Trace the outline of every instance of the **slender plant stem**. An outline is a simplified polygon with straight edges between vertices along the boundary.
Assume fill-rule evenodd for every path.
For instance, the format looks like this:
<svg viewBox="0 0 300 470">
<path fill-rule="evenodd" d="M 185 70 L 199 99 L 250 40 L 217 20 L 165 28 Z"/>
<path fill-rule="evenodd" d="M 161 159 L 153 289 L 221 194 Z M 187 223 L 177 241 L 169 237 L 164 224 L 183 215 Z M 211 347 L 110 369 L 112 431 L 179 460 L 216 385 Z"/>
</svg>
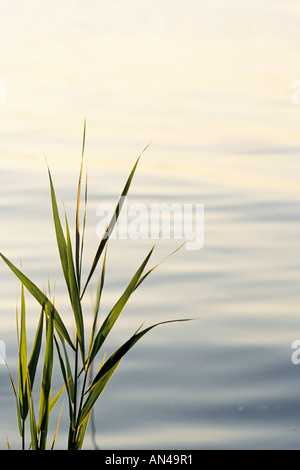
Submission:
<svg viewBox="0 0 300 470">
<path fill-rule="evenodd" d="M 26 420 L 22 419 L 22 449 L 24 452 L 25 448 L 25 421 Z"/>
<path fill-rule="evenodd" d="M 78 411 L 76 421 L 74 435 L 74 443 L 76 442 L 77 436 L 79 429 L 79 425 L 78 427 L 79 422 L 82 405 L 85 392 L 85 389 L 87 377 L 87 370 L 85 370 L 83 382 L 80 399 L 78 407 Z"/>
<path fill-rule="evenodd" d="M 75 362 L 74 381 L 74 415 L 76 418 L 77 410 L 77 388 L 78 376 L 77 378 L 78 370 L 78 348 L 79 344 L 78 337 L 76 334 L 76 345 L 75 358 Z"/>
<path fill-rule="evenodd" d="M 70 416 L 69 442 L 69 450 L 72 450 L 74 446 L 75 442 L 76 429 L 77 413 L 77 396 L 78 374 L 78 354 L 79 344 L 78 337 L 76 334 L 76 343 L 75 354 L 74 387 L 74 400 L 73 413 L 73 417 Z M 75 427 L 75 429 L 73 426 L 73 422 Z"/>
</svg>

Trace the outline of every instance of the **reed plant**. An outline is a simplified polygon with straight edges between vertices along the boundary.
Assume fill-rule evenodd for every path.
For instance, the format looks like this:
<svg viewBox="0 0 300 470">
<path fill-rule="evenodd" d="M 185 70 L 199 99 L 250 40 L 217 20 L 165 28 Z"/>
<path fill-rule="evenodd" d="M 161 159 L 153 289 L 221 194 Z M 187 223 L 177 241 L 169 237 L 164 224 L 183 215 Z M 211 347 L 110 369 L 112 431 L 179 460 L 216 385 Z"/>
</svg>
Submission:
<svg viewBox="0 0 300 470">
<path fill-rule="evenodd" d="M 61 267 L 66 286 L 66 291 L 74 318 L 73 330 L 68 331 L 55 303 L 55 297 L 51 298 L 50 281 L 46 290 L 40 288 L 1 252 L 0 256 L 21 283 L 21 305 L 17 312 L 18 362 L 18 381 L 17 386 L 8 367 L 8 371 L 16 401 L 17 417 L 22 449 L 43 450 L 54 449 L 62 408 L 60 412 L 55 433 L 49 445 L 48 440 L 49 417 L 62 394 L 65 394 L 69 413 L 68 441 L 65 446 L 69 450 L 78 450 L 82 449 L 90 417 L 96 402 L 125 355 L 141 338 L 158 325 L 174 322 L 187 321 L 187 319 L 171 320 L 157 323 L 145 328 L 141 325 L 124 344 L 121 344 L 107 359 L 103 350 L 103 345 L 131 296 L 147 277 L 160 263 L 149 269 L 147 267 L 155 246 L 151 247 L 120 297 L 110 310 L 103 322 L 99 325 L 99 311 L 105 280 L 108 241 L 117 221 L 130 187 L 140 159 L 147 146 L 136 161 L 128 178 L 118 201 L 113 215 L 98 246 L 86 279 L 83 283 L 82 269 L 86 222 L 87 204 L 87 174 L 85 178 L 85 188 L 81 188 L 83 178 L 86 123 L 84 121 L 82 152 L 78 183 L 75 219 L 75 250 L 72 245 L 67 213 L 63 219 L 59 212 L 53 181 L 48 164 L 48 173 L 54 225 Z M 29 360 L 26 333 L 26 324 L 25 287 L 40 305 L 41 311 Z M 87 331 L 83 305 L 84 296 L 100 262 L 101 267 L 96 292 L 91 331 Z M 64 386 L 52 397 L 52 386 L 53 370 L 55 364 L 60 368 Z M 38 362 L 42 362 L 41 380 L 39 392 L 38 413 L 34 389 Z M 83 196 L 84 202 L 83 218 L 80 222 L 80 207 Z M 100 357 L 100 367 L 94 372 L 95 359 Z M 25 433 L 28 418 L 29 438 Z M 57 361 L 53 362 L 56 350 Z M 69 332 L 75 330 L 75 335 Z"/>
</svg>

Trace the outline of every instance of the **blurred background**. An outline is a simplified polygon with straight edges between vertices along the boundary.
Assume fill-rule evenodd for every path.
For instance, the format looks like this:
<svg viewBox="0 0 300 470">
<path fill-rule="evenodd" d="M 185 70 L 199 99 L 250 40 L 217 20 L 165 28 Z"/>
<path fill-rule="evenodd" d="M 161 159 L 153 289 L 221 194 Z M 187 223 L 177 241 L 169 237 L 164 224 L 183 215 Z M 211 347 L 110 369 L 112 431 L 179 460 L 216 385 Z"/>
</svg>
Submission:
<svg viewBox="0 0 300 470">
<path fill-rule="evenodd" d="M 131 202 L 197 204 L 205 205 L 205 244 L 201 251 L 180 250 L 149 277 L 125 309 L 107 347 L 109 353 L 145 320 L 147 325 L 156 321 L 187 317 L 197 318 L 191 323 L 167 325 L 153 331 L 128 354 L 95 407 L 95 436 L 88 433 L 85 448 L 112 449 L 298 449 L 300 437 L 300 367 L 291 363 L 291 343 L 300 337 L 299 292 L 300 269 L 299 142 L 300 110 L 292 84 L 300 78 L 300 4 L 295 0 L 252 0 L 138 0 L 64 0 L 3 0 L 0 4 L 0 80 L 5 83 L 5 103 L 0 105 L 0 250 L 17 265 L 22 258 L 23 271 L 42 288 L 50 275 L 52 286 L 56 281 L 56 302 L 67 325 L 72 323 L 61 275 L 53 227 L 45 156 L 51 169 L 59 203 L 63 201 L 74 228 L 77 182 L 80 165 L 83 122 L 87 116 L 86 161 L 88 166 L 89 200 L 84 264 L 87 272 L 98 243 L 96 209 L 101 202 L 115 202 L 139 153 L 152 140 L 139 165 L 130 194 Z M 106 289 L 100 314 L 104 317 L 121 293 L 152 244 L 151 240 L 113 240 L 109 245 Z M 2 262 L 0 266 L 0 339 L 6 343 L 7 362 L 17 381 L 17 350 L 15 312 L 20 295 L 20 285 Z M 6 368 L 0 364 L 0 448 L 6 448 L 6 436 L 14 448 L 20 448 L 14 400 Z M 151 265 L 162 259 L 178 245 L 178 240 L 162 240 L 157 246 Z M 32 338 L 40 309 L 28 295 L 28 338 Z M 65 448 L 68 418 L 65 406 L 56 447 Z M 86 307 L 86 323 L 90 321 L 94 293 L 92 284 Z M 63 382 L 58 372 L 54 382 L 58 390 Z M 54 434 L 56 423 L 54 418 L 50 434 Z"/>
</svg>

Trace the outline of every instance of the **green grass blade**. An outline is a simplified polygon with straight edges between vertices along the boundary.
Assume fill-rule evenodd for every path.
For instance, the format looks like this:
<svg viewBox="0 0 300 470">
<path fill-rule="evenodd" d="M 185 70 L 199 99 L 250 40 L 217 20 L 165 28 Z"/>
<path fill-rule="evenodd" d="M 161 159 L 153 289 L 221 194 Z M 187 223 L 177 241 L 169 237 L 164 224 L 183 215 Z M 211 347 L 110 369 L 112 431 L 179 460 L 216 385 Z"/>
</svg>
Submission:
<svg viewBox="0 0 300 470">
<path fill-rule="evenodd" d="M 49 418 L 50 411 L 51 395 L 52 374 L 53 370 L 53 340 L 54 336 L 53 325 L 53 308 L 49 307 L 49 305 L 46 305 L 46 344 L 45 349 L 44 364 L 41 383 L 40 404 L 39 422 L 40 428 L 40 442 L 39 446 L 41 450 L 45 450 L 46 446 Z"/>
<path fill-rule="evenodd" d="M 140 327 L 134 335 L 112 354 L 109 358 L 101 368 L 96 376 L 93 381 L 90 387 L 91 388 L 96 385 L 107 372 L 114 367 L 133 346 L 146 334 L 154 328 L 161 325 L 172 323 L 189 321 L 192 319 L 180 319 L 176 320 L 170 320 L 156 323 L 140 331 Z"/>
<path fill-rule="evenodd" d="M 105 363 L 96 376 L 88 390 L 89 395 L 81 411 L 79 421 L 79 426 L 84 422 L 98 398 L 101 394 L 124 356 L 144 335 L 157 326 L 169 323 L 188 321 L 190 319 L 180 319 L 176 320 L 171 320 L 157 323 L 141 331 L 138 330 L 134 335 L 119 348 L 115 351 Z"/>
<path fill-rule="evenodd" d="M 54 336 L 54 339 L 58 355 L 61 370 L 63 378 L 67 392 L 69 408 L 69 413 L 71 422 L 73 427 L 75 426 L 75 414 L 74 416 L 72 404 L 74 403 L 74 385 L 72 376 L 70 372 L 68 372 L 68 368 L 66 369 L 63 359 L 56 336 Z"/>
<path fill-rule="evenodd" d="M 84 151 L 85 147 L 86 125 L 86 120 L 85 118 L 84 123 L 83 139 L 82 148 L 82 154 L 80 171 L 78 183 L 77 197 L 76 216 L 76 242 L 75 253 L 77 281 L 79 286 L 80 286 L 80 237 L 79 218 L 80 204 L 81 184 L 83 167 Z"/>
<path fill-rule="evenodd" d="M 66 218 L 67 247 L 68 274 L 69 278 L 70 293 L 71 302 L 75 320 L 76 326 L 76 331 L 80 347 L 83 364 L 85 363 L 84 338 L 84 326 L 82 312 L 81 304 L 76 276 L 73 259 L 72 248 L 69 227 L 67 217 Z"/>
<path fill-rule="evenodd" d="M 88 366 L 89 366 L 95 357 L 121 313 L 134 290 L 136 285 L 142 274 L 153 252 L 155 245 L 154 245 L 143 262 L 138 269 L 128 285 L 126 289 L 118 301 L 107 316 L 102 325 L 94 341 L 93 346 L 90 353 L 88 361 L 89 361 Z"/>
<path fill-rule="evenodd" d="M 91 390 L 87 399 L 80 413 L 78 424 L 79 428 L 89 416 L 93 406 L 103 391 L 116 369 L 119 363 L 116 363 L 114 367 L 112 368 L 104 375 L 101 378 L 97 383 Z"/>
<path fill-rule="evenodd" d="M 74 403 L 74 395 L 75 393 L 73 375 L 72 377 L 72 372 L 68 355 L 64 339 L 63 338 L 60 334 L 58 334 L 61 342 L 64 354 L 64 358 L 65 362 L 62 360 L 62 364 L 64 368 L 65 372 L 65 376 L 66 378 L 65 383 L 67 388 L 70 393 L 70 398 L 72 403 Z M 56 337 L 54 337 L 55 343 L 56 343 L 58 352 L 62 358 L 62 356 L 60 352 L 60 351 Z"/>
<path fill-rule="evenodd" d="M 159 266 L 165 261 L 179 250 L 184 246 L 186 242 L 185 242 L 178 247 L 171 253 L 161 261 L 158 263 L 152 268 L 145 273 L 139 280 L 135 288 L 136 290 L 144 280 Z"/>
<path fill-rule="evenodd" d="M 70 291 L 68 272 L 67 248 L 67 246 L 60 219 L 54 188 L 52 179 L 49 167 L 48 166 L 48 171 L 49 177 L 50 187 L 52 206 L 53 217 L 56 236 L 57 242 L 61 263 L 63 273 L 67 286 L 68 290 Z"/>
<path fill-rule="evenodd" d="M 25 302 L 24 287 L 22 283 L 21 292 L 21 311 L 20 334 L 19 361 L 19 393 L 21 417 L 24 422 L 28 413 L 29 398 L 28 393 L 28 378 L 27 355 L 27 351 L 26 328 L 26 315 Z"/>
<path fill-rule="evenodd" d="M 62 387 L 51 402 L 50 405 L 49 412 L 50 414 L 56 405 L 58 401 L 66 387 L 65 386 L 64 384 Z"/>
<path fill-rule="evenodd" d="M 105 278 L 106 264 L 107 250 L 107 246 L 106 248 L 103 261 L 103 263 L 101 276 L 100 278 L 97 289 L 97 294 L 94 311 L 94 316 L 93 323 L 91 331 L 90 343 L 89 348 L 89 354 L 90 354 L 92 347 L 96 330 L 99 312 L 100 304 L 101 297 L 104 285 Z"/>
<path fill-rule="evenodd" d="M 56 439 L 58 432 L 59 427 L 62 413 L 63 409 L 64 403 L 63 403 L 61 408 L 59 416 L 57 425 L 55 433 L 53 439 L 50 449 L 51 450 L 53 450 L 56 440 Z"/>
<path fill-rule="evenodd" d="M 41 349 L 42 339 L 43 325 L 44 313 L 44 309 L 42 308 L 38 325 L 31 354 L 28 365 L 28 369 L 29 373 L 31 387 L 33 387 L 38 362 Z"/>
<path fill-rule="evenodd" d="M 85 436 L 89 421 L 91 413 L 91 411 L 89 412 L 87 416 L 82 425 L 80 426 L 77 437 L 76 438 L 75 449 L 73 450 L 81 450 L 83 445 Z"/>
<path fill-rule="evenodd" d="M 31 449 L 34 450 L 38 450 L 38 429 L 35 416 L 34 407 L 32 396 L 31 392 L 30 394 L 29 413 L 30 423 L 31 443 Z"/>
<path fill-rule="evenodd" d="M 80 292 L 81 280 L 82 265 L 83 257 L 84 241 L 86 224 L 87 206 L 88 186 L 88 178 L 86 173 L 85 193 L 85 205 L 83 219 L 83 224 L 81 242 L 80 254 L 79 271 L 79 290 Z"/>
<path fill-rule="evenodd" d="M 142 155 L 149 146 L 151 144 L 148 144 L 138 158 L 127 180 L 115 209 L 115 210 L 110 222 L 107 227 L 104 233 L 97 250 L 89 273 L 86 283 L 82 292 L 81 297 L 82 298 L 85 292 L 91 278 L 95 270 L 101 255 L 112 232 L 119 217 L 121 210 L 126 198 L 133 178 L 139 161 Z"/>
<path fill-rule="evenodd" d="M 62 335 L 66 342 L 70 345 L 73 350 L 76 350 L 73 344 L 66 328 L 59 314 L 53 305 L 43 292 L 27 277 L 7 259 L 4 255 L 0 253 L 0 255 L 2 258 L 12 271 L 24 285 L 27 289 L 39 303 L 43 308 L 47 305 L 53 309 L 54 315 L 54 320 L 55 326 L 58 332 Z"/>
</svg>

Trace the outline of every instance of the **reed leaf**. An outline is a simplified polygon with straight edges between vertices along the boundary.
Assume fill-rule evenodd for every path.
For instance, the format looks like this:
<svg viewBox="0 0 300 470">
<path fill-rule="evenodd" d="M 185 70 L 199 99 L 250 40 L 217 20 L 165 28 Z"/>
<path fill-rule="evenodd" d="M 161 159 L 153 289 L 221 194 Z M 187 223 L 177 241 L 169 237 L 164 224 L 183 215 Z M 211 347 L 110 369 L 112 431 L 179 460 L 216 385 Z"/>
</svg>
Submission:
<svg viewBox="0 0 300 470">
<path fill-rule="evenodd" d="M 161 325 L 172 323 L 189 321 L 192 319 L 179 319 L 175 320 L 170 320 L 156 323 L 146 328 L 141 331 L 141 327 L 133 334 L 129 340 L 128 340 L 112 354 L 109 358 L 101 368 L 91 384 L 90 388 L 93 388 L 110 370 L 114 368 L 117 363 L 118 365 L 120 361 L 124 356 L 142 337 L 149 332 L 154 328 Z"/>
<path fill-rule="evenodd" d="M 91 410 L 86 417 L 86 418 L 83 423 L 79 428 L 76 438 L 74 449 L 75 450 L 81 450 L 83 445 L 85 436 L 92 410 Z"/>
<path fill-rule="evenodd" d="M 84 202 L 85 202 L 83 218 L 83 224 L 81 240 L 80 254 L 79 269 L 79 280 L 78 284 L 79 290 L 80 292 L 81 284 L 81 275 L 82 271 L 83 253 L 84 248 L 85 232 L 86 225 L 87 207 L 88 187 L 88 178 L 86 173 L 85 193 L 85 197 Z"/>
<path fill-rule="evenodd" d="M 99 312 L 100 304 L 101 297 L 104 285 L 105 277 L 106 265 L 107 249 L 107 245 L 106 247 L 103 261 L 102 270 L 102 271 L 97 288 L 97 293 L 95 305 L 94 310 L 94 314 L 93 323 L 91 331 L 90 343 L 89 348 L 89 354 L 90 354 L 92 347 L 96 330 Z"/>
<path fill-rule="evenodd" d="M 162 260 L 149 270 L 140 278 L 135 287 L 135 291 L 145 279 L 159 266 L 170 257 L 173 255 L 184 246 L 186 242 L 185 242 L 178 247 L 171 253 Z"/>
<path fill-rule="evenodd" d="M 86 119 L 85 117 L 84 123 L 83 138 L 82 149 L 82 153 L 81 164 L 78 183 L 77 195 L 76 218 L 76 245 L 75 250 L 76 270 L 78 286 L 80 286 L 80 237 L 79 218 L 80 204 L 81 184 L 83 168 L 84 151 L 85 147 L 86 127 Z"/>
<path fill-rule="evenodd" d="M 63 409 L 64 403 L 62 405 L 58 419 L 58 421 L 56 429 L 52 442 L 50 449 L 51 450 L 53 450 L 56 440 L 56 439 L 58 432 L 59 427 L 62 413 Z"/>
<path fill-rule="evenodd" d="M 61 263 L 63 273 L 69 293 L 70 295 L 69 275 L 68 268 L 67 245 L 63 231 L 60 219 L 57 203 L 55 192 L 51 175 L 49 167 L 48 168 L 48 173 L 49 177 L 50 187 L 52 206 L 52 210 L 56 237 Z"/>
<path fill-rule="evenodd" d="M 46 340 L 44 362 L 41 385 L 40 404 L 39 420 L 40 428 L 40 441 L 39 446 L 41 450 L 46 450 L 46 444 L 50 411 L 51 395 L 52 374 L 53 368 L 53 340 L 54 336 L 53 325 L 53 309 L 47 304 L 45 308 L 46 318 Z"/>
<path fill-rule="evenodd" d="M 32 450 L 38 450 L 39 448 L 38 435 L 38 427 L 36 423 L 33 400 L 32 397 L 32 393 L 30 393 L 30 404 L 29 408 L 30 420 L 30 424 L 31 442 L 31 446 L 30 446 Z"/>
<path fill-rule="evenodd" d="M 144 149 L 138 158 L 127 180 L 120 197 L 111 220 L 106 229 L 101 240 L 95 255 L 91 268 L 81 295 L 81 299 L 84 294 L 92 276 L 95 270 L 101 255 L 112 232 L 119 217 L 122 208 L 126 198 L 133 178 L 139 161 L 142 155 L 146 150 L 150 146 L 150 142 Z"/>
<path fill-rule="evenodd" d="M 67 241 L 64 235 L 59 215 L 55 193 L 51 175 L 49 168 L 48 169 L 51 194 L 53 218 L 54 222 L 57 242 L 62 268 L 69 294 L 73 310 L 80 347 L 83 361 L 84 361 L 84 349 L 83 326 L 83 322 L 80 302 L 77 278 L 73 258 L 70 235 L 67 218 L 65 215 Z M 79 259 L 76 252 L 76 264 L 79 264 Z M 77 239 L 77 229 L 76 232 L 76 251 L 78 246 Z"/>
<path fill-rule="evenodd" d="M 76 276 L 73 258 L 71 241 L 69 227 L 67 217 L 66 218 L 67 247 L 68 276 L 69 278 L 70 296 L 71 302 L 75 320 L 76 327 L 76 331 L 80 347 L 83 365 L 85 362 L 84 334 L 84 328 L 82 312 L 81 304 Z"/>
<path fill-rule="evenodd" d="M 79 428 L 89 416 L 93 406 L 103 391 L 116 369 L 119 364 L 120 363 L 116 363 L 114 367 L 113 367 L 104 375 L 101 378 L 97 383 L 91 390 L 89 395 L 80 413 L 78 423 Z"/>
<path fill-rule="evenodd" d="M 80 413 L 79 426 L 83 424 L 95 403 L 103 391 L 115 371 L 120 363 L 121 360 L 124 356 L 144 335 L 157 326 L 169 323 L 188 321 L 190 319 L 179 319 L 177 320 L 171 320 L 157 323 L 141 331 L 137 330 L 135 334 L 112 354 L 110 357 L 100 369 L 87 391 L 89 394 Z"/>
<path fill-rule="evenodd" d="M 44 309 L 42 308 L 36 333 L 32 350 L 28 365 L 29 376 L 30 380 L 31 387 L 33 387 L 38 362 L 40 354 L 41 349 L 42 339 L 44 313 Z"/>
<path fill-rule="evenodd" d="M 24 287 L 22 283 L 21 292 L 21 318 L 20 327 L 19 366 L 19 393 L 20 407 L 21 417 L 23 421 L 25 421 L 28 413 L 29 400 L 28 385 L 28 377 L 27 354 L 26 326 L 26 317 L 25 302 Z"/>
<path fill-rule="evenodd" d="M 65 389 L 65 385 L 62 386 L 62 387 L 51 402 L 50 405 L 49 410 L 49 414 L 50 414 L 56 405 L 58 401 Z"/>
<path fill-rule="evenodd" d="M 67 372 L 61 352 L 56 336 L 54 334 L 54 340 L 56 348 L 58 355 L 60 366 L 61 371 L 67 392 L 69 408 L 69 414 L 71 426 L 74 427 L 75 425 L 75 415 L 73 411 L 74 395 L 74 386 L 72 374 Z"/>
<path fill-rule="evenodd" d="M 38 302 L 44 309 L 47 306 L 52 308 L 54 316 L 54 325 L 58 332 L 62 335 L 66 342 L 70 345 L 73 350 L 75 350 L 75 346 L 73 344 L 66 328 L 59 314 L 56 309 L 51 302 L 43 292 L 27 277 L 17 268 L 0 252 L 0 255 L 5 262 L 10 268 L 12 271 L 24 285 L 31 294 Z"/>
<path fill-rule="evenodd" d="M 131 295 L 135 289 L 136 285 L 142 274 L 153 252 L 155 245 L 154 245 L 142 263 L 129 283 L 127 287 L 122 295 L 107 316 L 102 325 L 94 341 L 88 360 L 88 367 L 92 362 L 98 352 L 103 344 L 108 335 L 118 318 L 125 306 Z"/>
</svg>

